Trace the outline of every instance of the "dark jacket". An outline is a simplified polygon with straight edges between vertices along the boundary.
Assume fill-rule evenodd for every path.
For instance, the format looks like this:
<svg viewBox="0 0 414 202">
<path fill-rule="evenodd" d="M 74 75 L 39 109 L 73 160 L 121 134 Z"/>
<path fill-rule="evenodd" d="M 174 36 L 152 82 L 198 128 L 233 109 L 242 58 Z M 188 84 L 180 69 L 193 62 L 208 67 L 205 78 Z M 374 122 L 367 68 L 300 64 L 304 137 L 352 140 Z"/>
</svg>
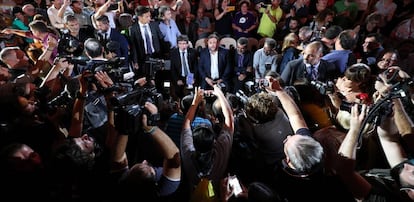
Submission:
<svg viewBox="0 0 414 202">
<path fill-rule="evenodd" d="M 287 63 L 283 72 L 282 71 L 281 77 L 287 86 L 288 85 L 293 85 L 298 81 L 304 81 L 308 80 L 308 82 L 310 82 L 308 76 L 307 70 L 303 58 L 298 58 L 300 59 L 293 60 Z M 339 76 L 339 71 L 335 66 L 335 65 L 331 63 L 321 59 L 320 62 L 318 69 L 318 76 L 317 80 L 324 82 L 331 81 L 338 78 Z"/>
<path fill-rule="evenodd" d="M 133 63 L 144 63 L 146 59 L 144 40 L 142 37 L 141 31 L 139 23 L 136 23 L 131 26 L 129 30 L 131 45 L 131 59 Z M 161 42 L 162 36 L 161 32 L 159 29 L 158 22 L 150 22 L 149 25 L 150 28 L 154 51 L 154 55 L 160 54 L 162 52 L 161 49 L 161 45 L 160 40 Z"/>
<path fill-rule="evenodd" d="M 178 48 L 175 48 L 170 51 L 171 65 L 171 77 L 174 86 L 177 82 L 177 80 L 181 80 L 185 82 L 186 80 L 185 78 L 181 76 L 182 74 L 182 67 L 180 51 Z M 197 54 L 195 50 L 191 48 L 187 48 L 187 62 L 189 66 L 190 72 L 195 74 L 195 78 L 197 78 L 197 73 L 198 75 L 197 68 Z"/>
<path fill-rule="evenodd" d="M 229 60 L 228 54 L 228 50 L 220 47 L 218 49 L 218 63 L 219 79 L 222 79 L 225 84 L 228 85 L 229 83 L 232 70 Z M 211 65 L 210 52 L 208 48 L 204 48 L 200 53 L 199 63 L 198 68 L 200 74 L 201 80 L 201 88 L 206 89 L 208 86 L 207 81 L 206 83 L 205 78 L 211 78 Z"/>
</svg>

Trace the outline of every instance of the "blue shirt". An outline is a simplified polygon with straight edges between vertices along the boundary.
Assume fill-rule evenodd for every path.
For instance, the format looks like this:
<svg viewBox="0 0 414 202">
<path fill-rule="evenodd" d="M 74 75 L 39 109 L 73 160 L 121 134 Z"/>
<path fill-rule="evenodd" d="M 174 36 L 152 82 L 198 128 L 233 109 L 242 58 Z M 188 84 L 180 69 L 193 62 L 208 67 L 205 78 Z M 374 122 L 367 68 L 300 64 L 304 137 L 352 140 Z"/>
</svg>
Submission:
<svg viewBox="0 0 414 202">
<path fill-rule="evenodd" d="M 159 25 L 160 30 L 163 36 L 163 40 L 170 43 L 171 47 L 170 47 L 171 49 L 177 47 L 177 37 L 181 34 L 174 20 L 170 19 L 169 21 L 169 25 L 165 24 L 164 20 L 160 22 Z"/>
<path fill-rule="evenodd" d="M 332 63 L 336 66 L 337 69 L 339 69 L 341 74 L 345 74 L 344 73 L 347 68 L 348 59 L 349 55 L 352 51 L 350 50 L 332 50 L 332 51 L 322 57 L 322 59 Z"/>
</svg>

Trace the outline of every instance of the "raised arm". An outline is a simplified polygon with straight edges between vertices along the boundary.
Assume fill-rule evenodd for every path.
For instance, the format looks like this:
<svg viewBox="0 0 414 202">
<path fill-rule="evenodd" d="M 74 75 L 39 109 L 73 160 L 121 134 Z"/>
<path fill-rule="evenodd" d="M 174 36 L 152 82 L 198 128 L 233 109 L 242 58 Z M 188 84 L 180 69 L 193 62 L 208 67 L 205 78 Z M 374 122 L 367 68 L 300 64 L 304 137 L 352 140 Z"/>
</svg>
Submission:
<svg viewBox="0 0 414 202">
<path fill-rule="evenodd" d="M 200 87 L 196 87 L 195 89 L 195 93 L 194 98 L 192 104 L 189 109 L 185 117 L 185 119 L 183 125 L 183 130 L 186 129 L 190 129 L 191 127 L 191 122 L 193 121 L 198 108 L 198 105 L 202 102 L 204 98 L 203 97 L 204 92 Z"/>
<path fill-rule="evenodd" d="M 298 107 L 293 99 L 285 92 L 276 79 L 271 78 L 269 79 L 270 85 L 266 89 L 268 92 L 278 97 L 281 103 L 281 104 L 287 115 L 290 123 L 294 132 L 301 128 L 308 128 L 308 127 Z"/>
<path fill-rule="evenodd" d="M 366 105 L 363 105 L 361 112 L 358 112 L 358 106 L 354 105 L 351 110 L 350 128 L 338 151 L 339 156 L 340 155 L 336 170 L 338 171 L 338 174 L 356 198 L 361 200 L 366 197 L 369 193 L 372 187 L 370 183 L 357 172 L 356 173 L 355 168 L 356 153 L 358 141 L 359 132 L 362 123 L 365 117 L 366 111 Z"/>
<path fill-rule="evenodd" d="M 413 122 L 403 107 L 403 104 L 402 104 L 400 99 L 395 99 L 393 100 L 394 106 L 393 104 L 394 113 L 394 117 L 397 129 L 398 129 L 399 133 L 404 141 L 407 147 L 405 148 L 409 150 L 411 154 L 414 150 L 414 132 L 413 130 L 414 126 Z"/>
<path fill-rule="evenodd" d="M 407 155 L 402 146 L 400 142 L 400 137 L 397 126 L 395 123 L 395 118 L 393 117 L 387 117 L 381 124 L 381 125 L 377 127 L 377 131 L 380 142 L 387 160 L 391 167 L 395 166 L 401 162 L 407 159 Z"/>
<path fill-rule="evenodd" d="M 164 158 L 163 167 L 163 173 L 166 177 L 174 179 L 180 179 L 181 175 L 181 166 L 180 153 L 178 148 L 176 145 L 167 134 L 165 134 L 163 130 L 156 126 L 147 126 L 147 116 L 144 114 L 142 119 L 143 129 L 147 134 L 151 135 L 155 143 L 158 147 L 160 152 Z M 150 102 L 146 102 L 144 106 L 151 114 L 157 114 L 158 110 L 156 106 Z"/>
<path fill-rule="evenodd" d="M 84 115 L 84 111 L 85 99 L 87 95 L 87 82 L 85 77 L 90 76 L 91 73 L 87 73 L 85 72 L 79 77 L 80 87 L 75 100 L 73 107 L 72 117 L 71 121 L 71 125 L 69 131 L 69 136 L 72 137 L 81 137 L 82 135 L 83 123 Z"/>
<path fill-rule="evenodd" d="M 229 129 L 231 134 L 235 133 L 234 132 L 234 119 L 233 112 L 229 103 L 228 102 L 228 101 L 221 89 L 219 88 L 217 84 L 216 83 L 213 87 L 214 89 L 214 93 L 217 97 L 218 101 L 219 100 L 223 114 L 225 119 L 225 124 L 223 125 Z"/>
</svg>

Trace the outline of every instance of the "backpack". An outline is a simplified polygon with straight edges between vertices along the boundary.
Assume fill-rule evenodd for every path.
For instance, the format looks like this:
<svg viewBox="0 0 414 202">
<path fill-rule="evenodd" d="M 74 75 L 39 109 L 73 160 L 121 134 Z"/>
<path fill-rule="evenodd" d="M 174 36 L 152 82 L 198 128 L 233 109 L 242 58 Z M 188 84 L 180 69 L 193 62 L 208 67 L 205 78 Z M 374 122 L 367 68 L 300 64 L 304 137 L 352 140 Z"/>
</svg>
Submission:
<svg viewBox="0 0 414 202">
<path fill-rule="evenodd" d="M 212 183 L 212 181 L 206 177 L 202 177 L 196 187 L 193 191 L 191 195 L 190 202 L 219 202 L 219 197 L 215 192 Z"/>
</svg>

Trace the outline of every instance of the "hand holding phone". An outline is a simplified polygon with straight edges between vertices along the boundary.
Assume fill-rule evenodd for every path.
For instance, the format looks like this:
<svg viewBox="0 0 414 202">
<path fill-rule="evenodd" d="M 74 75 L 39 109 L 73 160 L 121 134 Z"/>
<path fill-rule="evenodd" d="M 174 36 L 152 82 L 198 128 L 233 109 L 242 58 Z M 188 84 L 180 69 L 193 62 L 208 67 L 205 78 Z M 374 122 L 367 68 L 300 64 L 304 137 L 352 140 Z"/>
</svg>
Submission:
<svg viewBox="0 0 414 202">
<path fill-rule="evenodd" d="M 236 197 L 243 191 L 239 181 L 237 177 L 235 176 L 229 176 L 228 181 L 228 185 L 232 190 Z"/>
</svg>

